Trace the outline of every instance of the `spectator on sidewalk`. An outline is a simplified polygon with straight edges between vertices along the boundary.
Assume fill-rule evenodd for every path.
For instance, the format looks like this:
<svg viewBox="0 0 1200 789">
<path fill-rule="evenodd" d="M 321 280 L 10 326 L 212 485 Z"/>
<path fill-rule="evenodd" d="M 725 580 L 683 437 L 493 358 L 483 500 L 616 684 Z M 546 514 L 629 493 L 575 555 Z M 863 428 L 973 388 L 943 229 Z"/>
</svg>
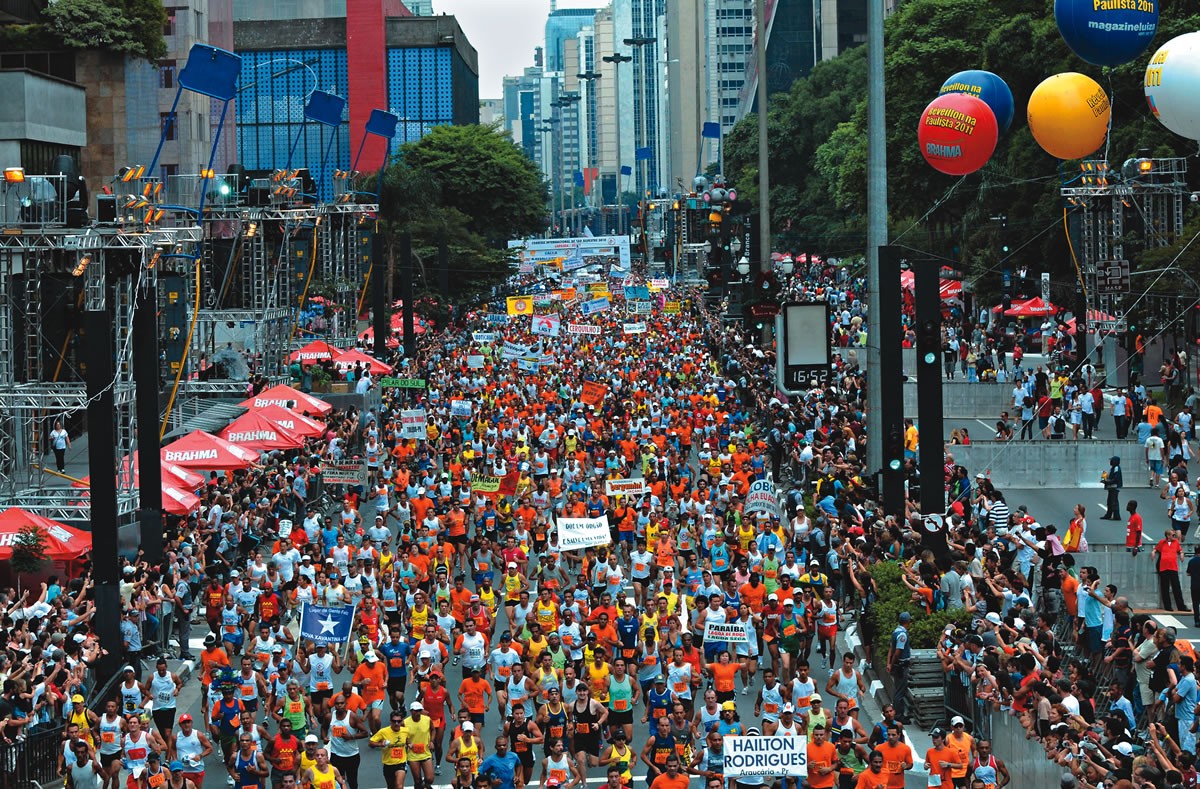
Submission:
<svg viewBox="0 0 1200 789">
<path fill-rule="evenodd" d="M 1179 580 L 1179 564 L 1182 553 L 1182 546 L 1174 529 L 1168 529 L 1164 537 L 1155 545 L 1154 552 L 1159 582 L 1160 603 L 1163 609 L 1169 611 L 1186 611 Z M 1177 604 L 1172 607 L 1172 601 Z"/>
</svg>

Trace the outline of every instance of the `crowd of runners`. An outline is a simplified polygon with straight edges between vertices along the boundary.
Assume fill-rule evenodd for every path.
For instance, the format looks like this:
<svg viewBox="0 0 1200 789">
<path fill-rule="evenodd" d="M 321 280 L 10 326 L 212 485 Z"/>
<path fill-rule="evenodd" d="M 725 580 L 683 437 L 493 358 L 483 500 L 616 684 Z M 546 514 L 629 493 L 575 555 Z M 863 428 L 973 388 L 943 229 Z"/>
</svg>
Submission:
<svg viewBox="0 0 1200 789">
<path fill-rule="evenodd" d="M 1135 770 L 1120 744 L 1137 742 L 1138 718 L 1111 730 L 1098 696 L 1074 707 L 1059 689 L 1069 670 L 1090 681 L 1066 652 L 1083 639 L 1089 656 L 1140 648 L 1114 589 L 1104 610 L 1113 624 L 1093 646 L 1091 604 L 1068 609 L 1082 621 L 1057 635 L 1064 589 L 1099 583 L 1020 515 L 997 507 L 987 487 L 966 485 L 951 531 L 953 566 L 938 566 L 907 521 L 878 513 L 862 475 L 865 382 L 853 342 L 843 339 L 831 374 L 797 398 L 776 396 L 773 351 L 708 307 L 699 290 L 654 288 L 651 313 L 632 315 L 616 284 L 652 285 L 638 276 L 610 281 L 610 310 L 583 314 L 586 292 L 527 277 L 509 284 L 541 314 L 558 315 L 557 332 L 535 334 L 524 305 L 510 316 L 504 297 L 466 311 L 458 324 L 424 334 L 397 374 L 426 381 L 423 389 L 383 389 L 381 405 L 326 415 L 324 431 L 297 451 L 270 453 L 252 470 L 210 477 L 198 513 L 171 525 L 166 562 L 131 562 L 122 583 L 128 661 L 112 699 L 95 712 L 85 705 L 85 669 L 98 653 L 83 578 L 10 602 L 8 645 L 29 652 L 7 672 L 0 708 L 6 738 L 66 722 L 60 769 L 73 789 L 195 789 L 223 783 L 249 789 L 358 789 L 363 759 L 378 760 L 389 789 L 450 784 L 458 789 L 584 788 L 589 779 L 616 789 L 642 781 L 655 789 L 786 786 L 899 789 L 914 768 L 929 785 L 989 789 L 1009 783 L 1008 769 L 960 719 L 933 733 L 933 749 L 918 755 L 905 743 L 904 687 L 911 659 L 907 617 L 895 622 L 888 655 L 873 655 L 870 609 L 878 594 L 869 569 L 878 562 L 903 561 L 914 597 L 927 611 L 970 606 L 970 633 L 948 632 L 940 650 L 946 668 L 974 690 L 978 676 L 990 676 L 988 710 L 1012 710 L 1080 782 L 1100 785 L 1087 760 L 1061 757 L 1099 725 L 1119 781 Z M 808 736 L 806 780 L 724 775 L 724 735 Z M 831 301 L 834 337 L 861 336 L 863 283 L 839 267 L 799 266 L 787 292 Z M 343 645 L 315 644 L 301 637 L 297 614 L 304 603 L 353 606 L 353 637 Z M 561 549 L 556 520 L 608 516 L 611 541 L 579 552 Z M 876 722 L 861 713 L 868 685 L 862 670 L 893 675 L 898 697 Z M 750 484 L 768 477 L 784 492 L 782 517 L 743 510 Z M 323 463 L 363 458 L 369 475 L 363 486 L 330 485 L 320 478 Z M 198 678 L 185 681 L 145 645 L 164 642 L 169 626 Z M 1191 768 L 1153 729 L 1164 763 L 1146 784 L 1166 789 L 1167 766 Z M 839 632 L 854 620 L 867 653 L 865 663 L 839 645 Z M 425 437 L 403 439 L 402 411 L 425 410 Z M 609 496 L 606 481 L 644 479 L 642 494 Z M 709 623 L 737 627 L 746 637 L 727 642 L 704 638 Z M 1154 656 L 1154 667 L 1188 698 L 1185 675 Z M 204 687 L 198 707 L 181 709 L 178 694 L 196 680 Z M 192 619 L 204 647 L 189 647 Z"/>
</svg>

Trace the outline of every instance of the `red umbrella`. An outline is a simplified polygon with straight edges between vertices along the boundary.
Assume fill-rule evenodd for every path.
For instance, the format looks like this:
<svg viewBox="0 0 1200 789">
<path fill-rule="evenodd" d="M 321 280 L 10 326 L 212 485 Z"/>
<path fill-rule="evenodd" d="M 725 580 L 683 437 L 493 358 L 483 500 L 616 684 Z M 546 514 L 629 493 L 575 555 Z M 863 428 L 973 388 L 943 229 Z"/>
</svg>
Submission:
<svg viewBox="0 0 1200 789">
<path fill-rule="evenodd" d="M 334 359 L 335 366 L 339 369 L 348 369 L 353 367 L 356 362 L 369 369 L 373 375 L 387 375 L 393 372 L 394 368 L 356 349 L 351 349 Z"/>
<path fill-rule="evenodd" d="M 313 396 L 286 385 L 280 384 L 263 391 L 259 394 L 240 403 L 244 407 L 255 410 L 274 405 L 292 409 L 304 413 L 311 413 L 323 416 L 327 415 L 334 409 L 331 405 Z"/>
<path fill-rule="evenodd" d="M 196 510 L 200 504 L 200 499 L 192 493 L 164 484 L 162 488 L 162 507 L 164 512 L 174 515 L 186 515 Z"/>
<path fill-rule="evenodd" d="M 174 486 L 182 490 L 194 490 L 205 484 L 206 480 L 204 476 L 174 464 L 160 461 L 162 473 L 162 484 Z M 130 460 L 132 457 L 132 473 L 135 486 L 139 484 L 140 480 L 138 454 L 134 453 L 122 459 L 118 473 L 118 478 L 130 472 Z M 90 487 L 90 474 L 77 482 L 72 483 L 72 487 L 81 488 Z"/>
<path fill-rule="evenodd" d="M 46 538 L 46 557 L 55 561 L 74 560 L 92 548 L 92 534 L 18 508 L 10 508 L 0 514 L 0 560 L 10 559 L 16 537 L 22 528 L 31 525 L 36 526 Z"/>
<path fill-rule="evenodd" d="M 267 451 L 298 448 L 303 445 L 303 439 L 285 429 L 257 411 L 248 411 L 225 427 L 219 435 L 226 440 L 244 448 L 259 451 Z"/>
<path fill-rule="evenodd" d="M 1015 303 L 1009 309 L 1004 311 L 1004 315 L 1022 318 L 1042 317 L 1056 313 L 1059 308 L 1052 303 L 1044 302 L 1039 296 L 1023 301 Z"/>
<path fill-rule="evenodd" d="M 332 359 L 341 353 L 341 349 L 337 348 L 322 340 L 315 340 L 288 355 L 289 362 L 299 361 L 303 363 L 310 363 L 328 359 Z"/>
<path fill-rule="evenodd" d="M 373 327 L 369 327 L 358 335 L 358 339 L 369 345 L 373 346 L 374 340 L 374 332 Z M 388 336 L 385 340 L 385 347 L 393 349 L 399 348 L 400 340 L 393 334 Z"/>
<path fill-rule="evenodd" d="M 280 406 L 270 405 L 255 412 L 294 435 L 307 438 L 323 435 L 327 429 L 325 424 Z"/>
<path fill-rule="evenodd" d="M 187 468 L 210 471 L 242 469 L 255 465 L 258 460 L 258 453 L 236 445 L 223 439 L 197 429 L 162 449 L 162 457 L 164 461 L 176 464 Z"/>
</svg>

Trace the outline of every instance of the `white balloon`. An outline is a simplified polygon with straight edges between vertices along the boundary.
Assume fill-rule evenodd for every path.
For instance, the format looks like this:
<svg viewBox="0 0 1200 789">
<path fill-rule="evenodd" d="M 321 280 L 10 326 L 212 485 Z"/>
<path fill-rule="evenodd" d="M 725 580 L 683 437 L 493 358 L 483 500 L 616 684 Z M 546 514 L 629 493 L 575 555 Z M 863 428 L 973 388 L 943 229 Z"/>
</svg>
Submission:
<svg viewBox="0 0 1200 789">
<path fill-rule="evenodd" d="M 1150 110 L 1167 129 L 1188 139 L 1200 140 L 1200 103 L 1197 99 L 1197 92 L 1200 87 L 1200 32 L 1191 32 L 1172 39 L 1161 47 L 1150 60 L 1144 75 L 1144 90 Z"/>
</svg>

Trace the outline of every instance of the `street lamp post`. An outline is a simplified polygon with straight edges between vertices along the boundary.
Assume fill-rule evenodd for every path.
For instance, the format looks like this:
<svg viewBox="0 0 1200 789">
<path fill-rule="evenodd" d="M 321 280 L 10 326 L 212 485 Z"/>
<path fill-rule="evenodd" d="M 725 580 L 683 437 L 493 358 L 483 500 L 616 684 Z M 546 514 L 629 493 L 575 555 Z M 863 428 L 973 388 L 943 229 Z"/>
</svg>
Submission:
<svg viewBox="0 0 1200 789">
<path fill-rule="evenodd" d="M 601 60 L 614 66 L 614 113 L 616 150 L 615 154 L 616 166 L 616 202 L 618 213 L 618 235 L 626 234 L 627 230 L 623 217 L 621 198 L 621 145 L 620 100 L 620 64 L 632 62 L 632 56 L 624 55 L 615 51 L 612 55 L 604 56 Z"/>
<path fill-rule="evenodd" d="M 588 92 L 588 107 L 589 119 L 593 119 L 599 114 L 596 107 L 596 98 L 592 90 L 592 83 L 602 78 L 601 73 L 590 70 L 586 72 L 577 74 L 577 78 L 585 84 Z M 589 169 L 592 162 L 591 138 L 586 128 L 582 132 L 585 142 L 583 147 L 587 149 L 587 156 L 581 155 L 581 168 Z M 585 200 L 590 201 L 592 197 L 585 189 Z M 582 220 L 577 230 L 577 234 L 582 232 Z"/>
<path fill-rule="evenodd" d="M 543 125 L 538 127 L 535 130 L 542 133 L 542 146 L 543 158 L 547 165 L 550 172 L 550 179 L 553 184 L 554 178 L 554 173 L 553 140 L 552 135 L 549 144 L 546 140 L 548 135 L 551 135 L 556 130 L 552 124 L 558 119 L 550 118 L 542 118 Z M 553 198 L 552 196 L 551 211 L 551 224 L 549 231 L 554 233 L 554 221 Z M 552 147 L 547 148 L 548 145 Z"/>
<path fill-rule="evenodd" d="M 638 54 L 637 60 L 640 74 L 635 73 L 635 79 L 641 82 L 640 101 L 640 115 L 641 119 L 640 132 L 638 136 L 638 147 L 646 147 L 649 142 L 649 132 L 647 112 L 646 89 L 646 57 L 644 47 L 658 43 L 654 37 L 635 37 L 622 39 L 624 44 L 633 48 Z M 648 160 L 642 159 L 643 163 L 639 168 L 640 183 L 638 191 L 639 195 L 639 202 L 642 202 L 646 192 L 649 188 L 648 177 Z M 635 83 L 635 96 L 639 95 Z M 643 223 L 646 216 L 643 210 Z"/>
</svg>

